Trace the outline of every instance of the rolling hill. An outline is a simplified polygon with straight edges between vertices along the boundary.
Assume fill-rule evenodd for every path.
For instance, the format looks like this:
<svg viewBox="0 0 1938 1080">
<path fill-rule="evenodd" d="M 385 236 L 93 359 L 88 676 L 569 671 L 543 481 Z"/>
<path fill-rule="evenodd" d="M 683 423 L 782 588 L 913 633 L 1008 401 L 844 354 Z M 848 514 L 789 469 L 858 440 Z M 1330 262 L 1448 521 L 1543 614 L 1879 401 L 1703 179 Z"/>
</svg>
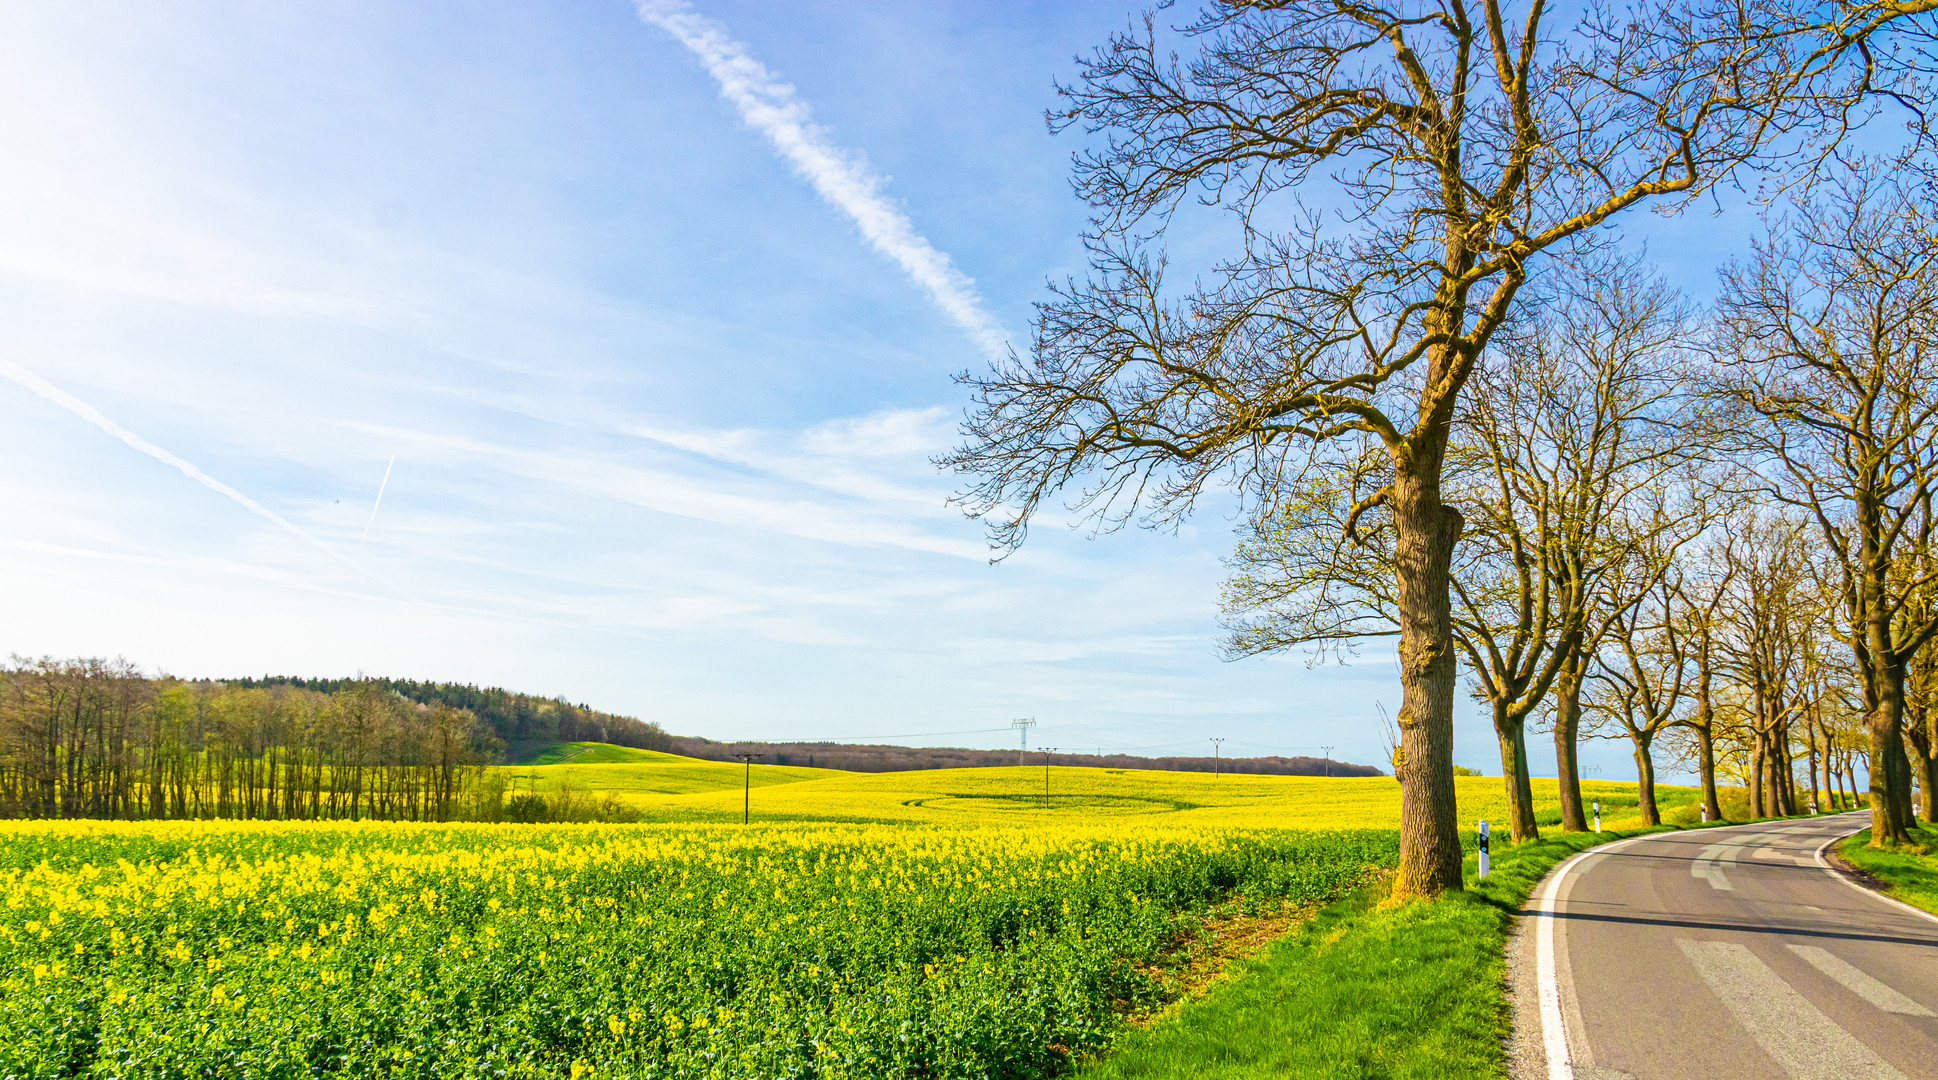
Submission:
<svg viewBox="0 0 1938 1080">
<path fill-rule="evenodd" d="M 801 766 L 712 762 L 649 751 L 582 743 L 533 753 L 528 764 L 498 767 L 515 792 L 551 793 L 569 789 L 601 798 L 610 795 L 641 812 L 645 820 L 668 822 L 738 821 L 746 799 L 755 820 L 865 823 L 1014 824 L 1130 819 L 1153 823 L 1193 823 L 1301 828 L 1398 827 L 1400 788 L 1391 778 L 1238 775 L 1156 770 L 1033 765 L 856 773 Z M 1506 804 L 1498 777 L 1460 777 L 1456 779 L 1464 830 L 1480 818 L 1502 820 Z M 1582 785 L 1588 797 L 1601 800 L 1609 826 L 1630 816 L 1638 801 L 1634 783 L 1590 781 Z M 1560 818 L 1556 781 L 1535 780 L 1537 815 L 1545 822 Z M 1665 814 L 1694 801 L 1696 789 L 1661 786 L 1657 794 Z"/>
</svg>

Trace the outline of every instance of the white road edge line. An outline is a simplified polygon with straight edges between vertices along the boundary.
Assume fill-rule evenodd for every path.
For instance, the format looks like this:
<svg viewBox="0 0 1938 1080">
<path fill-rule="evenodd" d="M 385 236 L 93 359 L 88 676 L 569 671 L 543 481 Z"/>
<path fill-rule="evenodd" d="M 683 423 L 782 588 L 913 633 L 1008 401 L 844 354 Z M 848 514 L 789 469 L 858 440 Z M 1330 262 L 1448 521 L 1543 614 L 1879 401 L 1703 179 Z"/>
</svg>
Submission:
<svg viewBox="0 0 1938 1080">
<path fill-rule="evenodd" d="M 1536 976 L 1543 1041 L 1550 1080 L 1573 1080 L 1574 1076 L 1563 1018 L 1560 990 L 1558 986 L 1554 928 L 1556 922 L 1555 905 L 1561 884 L 1577 865 L 1591 856 L 1600 855 L 1659 834 L 1645 834 L 1586 849 L 1569 858 L 1554 871 L 1539 892 L 1536 910 L 1541 919 L 1536 936 Z"/>
<path fill-rule="evenodd" d="M 1555 948 L 1556 898 L 1567 875 L 1589 856 L 1607 853 L 1636 842 L 1667 834 L 1651 833 L 1584 850 L 1564 861 L 1543 884 L 1536 896 L 1536 915 L 1542 919 L 1536 934 L 1536 974 L 1544 1050 L 1547 1059 L 1549 1080 L 1575 1080 L 1563 1021 Z M 1831 845 L 1867 827 L 1860 826 L 1832 837 L 1816 848 L 1814 854 L 1817 865 L 1832 877 L 1855 890 L 1935 922 L 1938 916 L 1869 889 L 1847 878 L 1824 859 L 1823 854 Z M 1721 826 L 1718 831 L 1752 826 Z"/>
<path fill-rule="evenodd" d="M 1869 826 L 1868 822 L 1844 833 L 1831 837 L 1815 850 L 1814 857 L 1818 866 L 1836 880 L 1860 893 L 1892 905 L 1928 920 L 1938 923 L 1938 915 L 1929 912 L 1859 884 L 1828 863 L 1823 854 L 1833 844 L 1840 842 Z"/>
</svg>

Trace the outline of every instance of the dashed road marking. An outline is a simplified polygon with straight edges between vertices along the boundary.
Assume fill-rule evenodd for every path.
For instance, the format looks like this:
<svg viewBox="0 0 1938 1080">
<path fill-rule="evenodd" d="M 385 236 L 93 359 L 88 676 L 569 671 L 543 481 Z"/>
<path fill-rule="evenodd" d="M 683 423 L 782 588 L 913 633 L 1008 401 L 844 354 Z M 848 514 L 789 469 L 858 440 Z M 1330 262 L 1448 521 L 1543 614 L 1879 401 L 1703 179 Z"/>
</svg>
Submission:
<svg viewBox="0 0 1938 1080">
<path fill-rule="evenodd" d="M 1878 1008 L 1888 1012 L 1917 1017 L 1934 1017 L 1934 1012 L 1821 947 L 1805 945 L 1789 944 L 1787 948 L 1811 964 L 1815 968 Z"/>
<path fill-rule="evenodd" d="M 1723 870 L 1723 864 L 1735 862 L 1739 859 L 1745 845 L 1764 839 L 1759 835 L 1733 837 L 1727 840 L 1704 847 L 1690 867 L 1692 877 L 1707 881 L 1713 889 L 1724 891 L 1734 891 L 1734 886 L 1728 879 Z"/>
<path fill-rule="evenodd" d="M 1905 1076 L 1814 1006 L 1745 947 L 1737 943 L 1676 938 L 1676 944 L 1711 990 L 1759 1046 L 1796 1080 L 1907 1080 Z"/>
</svg>

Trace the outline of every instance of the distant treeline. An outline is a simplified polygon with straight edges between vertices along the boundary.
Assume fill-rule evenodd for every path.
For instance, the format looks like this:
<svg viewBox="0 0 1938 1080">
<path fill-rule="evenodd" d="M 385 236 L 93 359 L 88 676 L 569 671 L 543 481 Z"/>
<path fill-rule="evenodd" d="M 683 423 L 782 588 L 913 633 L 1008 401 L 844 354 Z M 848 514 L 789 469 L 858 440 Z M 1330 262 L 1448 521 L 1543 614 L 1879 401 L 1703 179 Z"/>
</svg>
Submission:
<svg viewBox="0 0 1938 1080">
<path fill-rule="evenodd" d="M 445 706 L 468 711 L 489 727 L 498 739 L 506 743 L 574 741 L 600 742 L 639 749 L 672 752 L 676 740 L 655 723 L 591 709 L 582 704 L 574 705 L 562 697 L 542 698 L 495 688 L 480 688 L 475 685 L 378 678 L 364 680 L 266 676 L 227 680 L 230 685 L 246 688 L 287 686 L 330 694 L 355 686 L 374 685 L 425 706 Z"/>
<path fill-rule="evenodd" d="M 670 739 L 673 753 L 710 760 L 733 760 L 736 753 L 759 753 L 762 761 L 780 765 L 809 766 L 860 772 L 888 772 L 933 769 L 983 767 L 1019 764 L 1019 751 L 957 748 L 918 748 L 884 745 L 856 745 L 833 743 L 718 742 L 702 738 L 674 736 Z M 1180 757 L 1152 757 L 1121 754 L 1051 753 L 1048 760 L 1053 765 L 1279 775 L 1385 776 L 1377 767 L 1307 757 L 1274 756 L 1246 758 Z M 1022 758 L 1024 764 L 1043 765 L 1045 753 L 1033 750 Z"/>
<path fill-rule="evenodd" d="M 497 688 L 391 679 L 318 679 L 278 676 L 217 681 L 148 676 L 126 661 L 15 657 L 0 669 L 0 817 L 484 820 L 623 816 L 619 806 L 582 806 L 563 794 L 558 806 L 506 802 L 503 777 L 483 767 L 500 761 L 508 742 L 600 742 L 721 761 L 749 751 L 772 763 L 871 772 L 1008 765 L 1017 763 L 1017 751 L 807 743 L 732 743 L 670 735 L 654 723 Z M 1378 768 L 1307 757 L 1213 758 L 1056 753 L 1049 760 L 1057 765 L 1285 775 L 1378 776 Z M 1042 764 L 1043 752 L 1032 751 L 1026 763 Z"/>
<path fill-rule="evenodd" d="M 502 751 L 502 742 L 467 709 L 406 698 L 383 680 L 339 681 L 328 690 L 149 677 L 124 661 L 14 658 L 0 670 L 0 816 L 134 818 L 396 819 L 425 820 L 499 816 L 503 784 L 480 767 Z"/>
</svg>

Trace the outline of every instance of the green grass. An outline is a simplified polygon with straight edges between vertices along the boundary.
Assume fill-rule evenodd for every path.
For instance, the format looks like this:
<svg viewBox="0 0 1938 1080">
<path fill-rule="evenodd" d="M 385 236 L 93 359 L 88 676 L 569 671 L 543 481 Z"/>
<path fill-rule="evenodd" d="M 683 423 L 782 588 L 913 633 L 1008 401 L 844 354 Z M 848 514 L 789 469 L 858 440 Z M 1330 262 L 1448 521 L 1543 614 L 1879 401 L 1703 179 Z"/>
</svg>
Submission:
<svg viewBox="0 0 1938 1080">
<path fill-rule="evenodd" d="M 1172 1017 L 1123 1039 L 1116 1052 L 1079 1072 L 1085 1080 L 1184 1078 L 1422 1078 L 1501 1076 L 1511 1020 L 1505 1000 L 1504 944 L 1515 913 L 1547 871 L 1583 848 L 1660 828 L 1621 832 L 1562 834 L 1499 851 L 1487 881 L 1474 881 L 1474 859 L 1467 858 L 1468 890 L 1435 902 L 1385 905 L 1383 888 L 1368 888 L 1324 909 L 1301 929 L 1253 958 L 1201 1000 L 1188 1004 Z"/>
<path fill-rule="evenodd" d="M 1888 896 L 1938 914 L 1938 826 L 1919 824 L 1913 836 L 1914 844 L 1922 848 L 1922 852 L 1908 849 L 1884 850 L 1870 848 L 1871 829 L 1865 829 L 1842 844 L 1838 852 L 1844 860 L 1884 884 Z"/>
<path fill-rule="evenodd" d="M 585 765 L 576 759 L 565 764 L 499 767 L 512 793 L 535 792 L 551 796 L 568 790 L 600 799 L 610 795 L 622 803 L 638 807 L 660 806 L 666 797 L 720 794 L 722 807 L 731 804 L 732 814 L 663 813 L 661 819 L 680 821 L 738 818 L 743 786 L 755 789 L 804 782 L 830 775 L 830 770 L 788 766 L 755 765 L 749 770 L 739 763 L 712 762 L 656 753 L 660 761 Z"/>
<path fill-rule="evenodd" d="M 692 761 L 675 755 L 596 742 L 531 741 L 514 743 L 507 747 L 505 761 L 507 765 L 516 766 L 571 764 L 651 764 L 669 761 Z"/>
</svg>

